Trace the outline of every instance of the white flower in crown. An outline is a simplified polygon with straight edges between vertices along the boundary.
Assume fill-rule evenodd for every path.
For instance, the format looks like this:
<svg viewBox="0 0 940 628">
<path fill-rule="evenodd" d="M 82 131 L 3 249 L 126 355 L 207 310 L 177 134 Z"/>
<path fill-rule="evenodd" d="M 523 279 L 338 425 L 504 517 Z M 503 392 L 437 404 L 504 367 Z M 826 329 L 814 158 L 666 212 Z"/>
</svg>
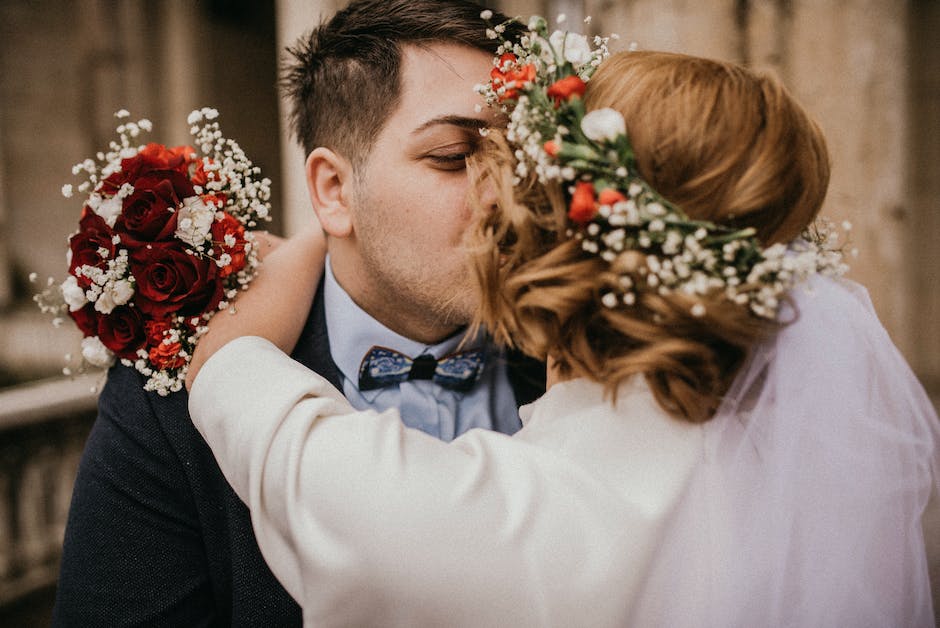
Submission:
<svg viewBox="0 0 940 628">
<path fill-rule="evenodd" d="M 583 65 L 590 62 L 593 56 L 593 49 L 586 36 L 576 33 L 566 32 L 558 30 L 552 33 L 549 39 L 551 45 L 557 53 L 563 55 L 564 60 L 572 64 L 575 70 L 579 69 Z"/>
<path fill-rule="evenodd" d="M 603 108 L 586 113 L 581 122 L 581 129 L 585 136 L 596 142 L 615 141 L 617 137 L 626 134 L 626 127 L 624 117 L 617 111 L 610 108 Z"/>
<path fill-rule="evenodd" d="M 211 227 L 215 219 L 216 207 L 206 204 L 200 196 L 185 198 L 179 212 L 177 227 L 175 234 L 177 238 L 190 245 L 199 248 L 203 246 L 208 238 Z"/>
</svg>

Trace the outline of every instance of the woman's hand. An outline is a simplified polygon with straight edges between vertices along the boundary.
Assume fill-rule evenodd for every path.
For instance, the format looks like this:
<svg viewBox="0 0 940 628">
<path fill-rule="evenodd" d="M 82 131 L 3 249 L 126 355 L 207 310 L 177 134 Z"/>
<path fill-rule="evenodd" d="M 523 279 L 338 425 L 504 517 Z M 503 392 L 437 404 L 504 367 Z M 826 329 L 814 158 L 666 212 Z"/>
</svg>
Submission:
<svg viewBox="0 0 940 628">
<path fill-rule="evenodd" d="M 249 289 L 239 293 L 229 310 L 217 312 L 208 323 L 209 331 L 200 338 L 189 365 L 185 382 L 188 391 L 191 387 L 200 368 L 218 349 L 237 337 L 250 335 L 265 337 L 286 353 L 290 353 L 299 338 L 324 268 L 326 249 L 326 240 L 318 222 L 287 240 L 263 232 L 255 233 L 259 255 L 262 260 L 258 275 L 249 285 Z"/>
</svg>

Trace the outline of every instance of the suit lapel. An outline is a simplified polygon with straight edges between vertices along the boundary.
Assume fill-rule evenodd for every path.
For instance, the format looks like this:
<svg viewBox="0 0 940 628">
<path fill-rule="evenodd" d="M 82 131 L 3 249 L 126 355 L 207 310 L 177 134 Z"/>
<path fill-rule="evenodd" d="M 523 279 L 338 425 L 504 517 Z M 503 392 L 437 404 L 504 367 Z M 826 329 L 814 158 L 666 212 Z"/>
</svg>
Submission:
<svg viewBox="0 0 940 628">
<path fill-rule="evenodd" d="M 309 314 L 303 330 L 292 355 L 294 359 L 324 377 L 338 390 L 343 391 L 342 376 L 340 371 L 332 359 L 327 329 L 323 293 L 323 280 L 321 279 Z"/>
</svg>

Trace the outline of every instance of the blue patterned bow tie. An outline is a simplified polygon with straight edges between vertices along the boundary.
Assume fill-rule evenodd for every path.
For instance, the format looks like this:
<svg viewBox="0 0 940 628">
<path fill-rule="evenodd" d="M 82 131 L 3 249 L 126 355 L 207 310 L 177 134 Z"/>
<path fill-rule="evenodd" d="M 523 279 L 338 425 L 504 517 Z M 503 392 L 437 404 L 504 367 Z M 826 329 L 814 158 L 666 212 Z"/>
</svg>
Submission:
<svg viewBox="0 0 940 628">
<path fill-rule="evenodd" d="M 462 392 L 470 390 L 479 378 L 483 370 L 484 354 L 483 350 L 472 350 L 451 354 L 439 360 L 428 354 L 421 355 L 413 359 L 394 350 L 374 345 L 362 360 L 359 371 L 359 391 L 372 390 L 410 380 L 431 380 L 443 387 Z"/>
</svg>

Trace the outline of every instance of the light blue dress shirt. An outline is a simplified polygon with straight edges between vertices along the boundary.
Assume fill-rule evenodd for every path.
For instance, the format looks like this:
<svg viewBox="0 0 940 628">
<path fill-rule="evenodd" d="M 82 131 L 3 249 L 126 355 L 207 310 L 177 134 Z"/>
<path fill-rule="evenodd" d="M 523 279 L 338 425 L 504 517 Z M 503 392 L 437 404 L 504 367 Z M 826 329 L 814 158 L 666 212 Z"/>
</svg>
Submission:
<svg viewBox="0 0 940 628">
<path fill-rule="evenodd" d="M 463 337 L 460 333 L 437 344 L 427 345 L 407 338 L 387 328 L 359 307 L 337 282 L 327 257 L 324 284 L 324 300 L 326 323 L 331 355 L 343 377 L 343 391 L 352 406 L 358 410 L 374 409 L 380 411 L 397 407 L 405 424 L 447 442 L 472 428 L 494 429 L 506 433 L 514 433 L 521 426 L 514 394 L 509 383 L 506 362 L 502 352 L 487 342 L 483 334 L 463 346 L 461 350 L 483 347 L 486 355 L 483 372 L 477 384 L 468 392 L 459 392 L 444 388 L 428 380 L 408 381 L 374 390 L 359 391 L 358 376 L 362 359 L 374 345 L 393 349 L 413 358 L 426 353 L 439 359 L 457 350 Z"/>
</svg>

